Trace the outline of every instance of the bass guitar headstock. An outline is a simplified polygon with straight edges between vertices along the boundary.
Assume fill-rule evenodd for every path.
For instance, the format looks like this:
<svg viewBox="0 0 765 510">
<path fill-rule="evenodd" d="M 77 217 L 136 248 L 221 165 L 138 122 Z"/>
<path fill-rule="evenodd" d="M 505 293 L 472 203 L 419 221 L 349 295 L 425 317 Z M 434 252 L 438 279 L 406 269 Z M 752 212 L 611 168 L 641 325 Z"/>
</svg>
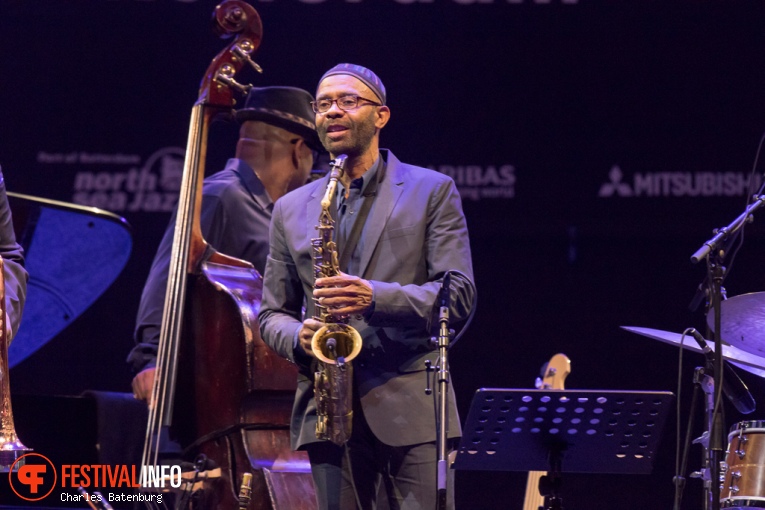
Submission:
<svg viewBox="0 0 765 510">
<path fill-rule="evenodd" d="M 554 355 L 549 361 L 542 366 L 541 373 L 541 377 L 537 379 L 535 385 L 537 389 L 556 389 L 563 390 L 566 377 L 570 374 L 571 370 L 569 358 L 564 354 L 559 353 Z"/>
</svg>

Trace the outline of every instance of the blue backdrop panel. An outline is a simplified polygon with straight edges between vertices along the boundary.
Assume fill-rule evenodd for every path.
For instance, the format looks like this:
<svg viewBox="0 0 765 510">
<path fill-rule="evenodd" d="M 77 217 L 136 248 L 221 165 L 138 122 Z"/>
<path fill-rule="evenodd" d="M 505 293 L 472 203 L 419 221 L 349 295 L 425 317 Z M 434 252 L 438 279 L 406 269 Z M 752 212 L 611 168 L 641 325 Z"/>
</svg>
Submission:
<svg viewBox="0 0 765 510">
<path fill-rule="evenodd" d="M 97 300 L 121 273 L 130 255 L 132 238 L 129 227 L 122 218 L 104 211 L 21 195 L 12 195 L 10 204 L 18 211 L 23 208 L 31 209 L 19 238 L 25 250 L 26 266 L 29 275 L 27 299 L 22 318 L 23 325 L 9 349 L 9 364 L 11 368 L 33 354 L 70 324 Z"/>
</svg>

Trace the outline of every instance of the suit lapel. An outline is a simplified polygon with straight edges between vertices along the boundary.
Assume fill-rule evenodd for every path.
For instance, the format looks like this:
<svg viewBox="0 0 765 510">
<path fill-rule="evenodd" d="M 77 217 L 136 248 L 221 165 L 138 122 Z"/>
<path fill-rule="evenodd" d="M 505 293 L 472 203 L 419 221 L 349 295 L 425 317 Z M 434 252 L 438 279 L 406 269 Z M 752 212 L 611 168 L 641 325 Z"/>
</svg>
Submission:
<svg viewBox="0 0 765 510">
<path fill-rule="evenodd" d="M 388 220 L 395 206 L 403 191 L 403 181 L 399 162 L 392 153 L 384 150 L 386 165 L 384 178 L 379 184 L 372 213 L 364 226 L 363 232 L 364 242 L 360 260 L 359 275 L 364 276 L 373 254 L 379 242 Z"/>
</svg>

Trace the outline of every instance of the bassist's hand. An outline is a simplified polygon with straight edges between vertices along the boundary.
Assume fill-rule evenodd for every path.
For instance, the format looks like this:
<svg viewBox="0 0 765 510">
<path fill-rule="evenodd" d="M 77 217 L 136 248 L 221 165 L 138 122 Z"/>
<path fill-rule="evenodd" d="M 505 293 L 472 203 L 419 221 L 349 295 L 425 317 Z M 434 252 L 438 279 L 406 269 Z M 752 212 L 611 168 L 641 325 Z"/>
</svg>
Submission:
<svg viewBox="0 0 765 510">
<path fill-rule="evenodd" d="M 132 383 L 133 394 L 136 399 L 147 401 L 149 403 L 149 407 L 153 407 L 153 403 L 149 402 L 151 397 L 155 378 L 156 368 L 153 367 L 144 369 L 133 378 Z"/>
</svg>

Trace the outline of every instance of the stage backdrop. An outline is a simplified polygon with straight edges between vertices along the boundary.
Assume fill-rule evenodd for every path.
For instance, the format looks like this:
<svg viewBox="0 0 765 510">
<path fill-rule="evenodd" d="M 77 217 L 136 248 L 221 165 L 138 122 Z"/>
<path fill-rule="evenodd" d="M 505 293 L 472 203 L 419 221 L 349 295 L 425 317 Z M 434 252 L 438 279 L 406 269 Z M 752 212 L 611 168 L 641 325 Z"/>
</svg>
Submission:
<svg viewBox="0 0 765 510">
<path fill-rule="evenodd" d="M 387 87 L 392 116 L 381 142 L 401 159 L 452 175 L 459 187 L 469 224 L 479 299 L 473 327 L 451 351 L 452 374 L 463 418 L 476 389 L 531 387 L 542 363 L 561 351 L 573 360 L 567 388 L 675 391 L 678 377 L 682 380 L 682 409 L 688 410 L 693 368 L 703 362 L 700 355 L 686 354 L 680 374 L 674 347 L 619 330 L 623 324 L 680 332 L 686 327 L 704 328 L 704 307 L 689 311 L 689 304 L 705 275 L 705 264 L 691 265 L 690 255 L 719 228 L 740 214 L 765 169 L 755 158 L 765 127 L 765 4 L 753 1 L 433 0 L 253 0 L 264 22 L 264 40 L 255 57 L 266 72 L 248 78 L 256 85 L 293 85 L 313 91 L 322 72 L 340 62 L 360 63 L 376 71 Z M 100 300 L 51 342 L 11 370 L 13 392 L 75 395 L 86 389 L 128 391 L 131 374 L 123 359 L 129 350 L 141 287 L 177 194 L 190 113 L 203 72 L 224 43 L 209 32 L 212 0 L 0 0 L 0 98 L 0 159 L 9 190 L 108 210 L 124 217 L 133 227 L 133 251 L 125 270 Z M 675 417 L 669 419 L 652 476 L 572 475 L 564 480 L 565 507 L 641 509 L 671 505 Z M 520 508 L 525 477 L 519 473 L 468 472 L 457 475 L 459 509 Z M 765 290 L 765 232 L 758 212 L 725 283 L 729 296 Z M 233 150 L 237 127 L 223 122 L 213 127 L 209 170 L 217 170 Z M 726 425 L 765 417 L 765 381 L 744 373 L 760 408 L 746 418 L 729 409 Z M 686 504 L 699 507 L 700 482 L 689 480 Z M 700 452 L 695 450 L 689 465 L 698 469 Z"/>
</svg>

